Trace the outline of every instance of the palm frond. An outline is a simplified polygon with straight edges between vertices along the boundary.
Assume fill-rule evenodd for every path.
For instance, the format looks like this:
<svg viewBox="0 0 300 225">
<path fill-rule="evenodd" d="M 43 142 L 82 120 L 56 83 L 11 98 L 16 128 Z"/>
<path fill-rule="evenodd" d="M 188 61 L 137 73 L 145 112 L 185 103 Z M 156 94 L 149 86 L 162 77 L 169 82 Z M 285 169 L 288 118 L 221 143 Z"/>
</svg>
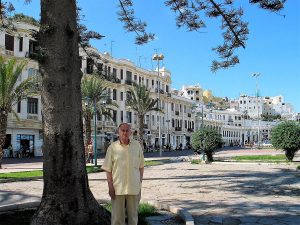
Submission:
<svg viewBox="0 0 300 225">
<path fill-rule="evenodd" d="M 30 94 L 38 92 L 37 88 L 34 92 L 32 87 L 36 87 L 38 81 L 33 78 L 29 78 L 19 83 L 18 79 L 27 63 L 26 61 L 17 62 L 17 60 L 15 59 L 6 60 L 2 57 L 0 57 L 0 107 L 6 111 L 10 113 L 12 106 L 21 100 L 27 98 Z"/>
</svg>

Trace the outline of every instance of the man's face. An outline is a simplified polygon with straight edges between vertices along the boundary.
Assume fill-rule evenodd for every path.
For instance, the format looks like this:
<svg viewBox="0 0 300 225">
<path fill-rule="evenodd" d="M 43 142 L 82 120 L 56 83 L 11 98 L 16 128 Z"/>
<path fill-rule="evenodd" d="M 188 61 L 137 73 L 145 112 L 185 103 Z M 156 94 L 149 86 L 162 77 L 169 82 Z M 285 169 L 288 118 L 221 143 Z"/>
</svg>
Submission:
<svg viewBox="0 0 300 225">
<path fill-rule="evenodd" d="M 128 124 L 124 124 L 120 126 L 118 131 L 120 140 L 125 141 L 127 141 L 129 138 L 131 134 L 131 130 L 129 125 Z"/>
</svg>

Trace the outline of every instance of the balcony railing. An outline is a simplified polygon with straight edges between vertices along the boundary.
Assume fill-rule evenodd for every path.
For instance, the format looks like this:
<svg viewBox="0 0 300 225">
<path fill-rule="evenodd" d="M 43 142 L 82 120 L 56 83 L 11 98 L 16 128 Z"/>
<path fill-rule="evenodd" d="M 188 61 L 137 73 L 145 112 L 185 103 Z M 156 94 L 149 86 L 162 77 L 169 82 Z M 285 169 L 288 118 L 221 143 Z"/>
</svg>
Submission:
<svg viewBox="0 0 300 225">
<path fill-rule="evenodd" d="M 179 111 L 175 111 L 175 115 L 179 116 L 177 115 L 179 115 Z"/>
<path fill-rule="evenodd" d="M 175 131 L 182 131 L 182 128 L 180 127 L 175 127 Z"/>
<path fill-rule="evenodd" d="M 36 120 L 38 120 L 38 115 L 32 114 L 27 114 L 27 119 Z"/>
<path fill-rule="evenodd" d="M 6 55 L 10 55 L 13 56 L 14 55 L 14 51 L 7 50 L 5 51 Z"/>
<path fill-rule="evenodd" d="M 191 117 L 191 113 L 186 114 L 189 116 L 187 117 Z"/>
<path fill-rule="evenodd" d="M 125 84 L 132 85 L 133 81 L 132 83 L 132 80 L 125 80 Z"/>
<path fill-rule="evenodd" d="M 194 132 L 194 129 L 192 128 L 188 128 L 187 131 L 190 132 Z"/>
</svg>

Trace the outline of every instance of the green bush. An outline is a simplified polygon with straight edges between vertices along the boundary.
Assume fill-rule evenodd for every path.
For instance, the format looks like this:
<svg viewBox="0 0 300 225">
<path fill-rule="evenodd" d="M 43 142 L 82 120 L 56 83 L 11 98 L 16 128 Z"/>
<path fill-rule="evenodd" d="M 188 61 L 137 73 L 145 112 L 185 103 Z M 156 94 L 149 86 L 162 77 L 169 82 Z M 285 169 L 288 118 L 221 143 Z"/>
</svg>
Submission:
<svg viewBox="0 0 300 225">
<path fill-rule="evenodd" d="M 296 152 L 300 149 L 300 124 L 294 121 L 286 121 L 281 123 L 274 127 L 271 133 L 271 143 L 275 149 L 282 149 L 286 152 L 285 153 L 287 160 L 292 161 Z"/>
<path fill-rule="evenodd" d="M 191 162 L 191 164 L 200 164 L 200 160 L 198 159 L 192 159 Z"/>
<path fill-rule="evenodd" d="M 192 146 L 195 150 L 199 150 L 202 152 L 204 152 L 207 158 L 207 161 L 212 162 L 213 160 L 213 155 L 215 150 L 222 147 L 223 142 L 222 141 L 222 136 L 216 130 L 208 128 L 204 128 L 204 129 L 199 130 L 192 135 L 192 139 L 191 142 Z"/>
</svg>

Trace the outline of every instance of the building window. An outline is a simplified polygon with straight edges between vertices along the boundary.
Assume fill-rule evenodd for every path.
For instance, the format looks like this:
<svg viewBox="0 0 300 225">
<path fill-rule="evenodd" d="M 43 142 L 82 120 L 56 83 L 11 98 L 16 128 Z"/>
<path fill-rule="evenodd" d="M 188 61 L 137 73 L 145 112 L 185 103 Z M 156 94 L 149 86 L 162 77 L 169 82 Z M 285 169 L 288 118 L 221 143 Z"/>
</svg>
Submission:
<svg viewBox="0 0 300 225">
<path fill-rule="evenodd" d="M 27 105 L 27 113 L 32 114 L 38 114 L 38 99 L 36 98 L 28 98 Z"/>
<path fill-rule="evenodd" d="M 124 97 L 123 96 L 123 92 L 120 92 L 120 99 L 122 102 Z"/>
<path fill-rule="evenodd" d="M 17 113 L 21 113 L 21 101 L 18 101 L 17 106 Z"/>
<path fill-rule="evenodd" d="M 120 118 L 122 124 L 124 121 L 123 115 L 123 111 L 120 111 Z"/>
<path fill-rule="evenodd" d="M 6 34 L 5 35 L 5 49 L 10 51 L 14 51 L 14 37 L 10 35 Z"/>
<path fill-rule="evenodd" d="M 117 76 L 117 69 L 113 68 L 112 74 L 115 79 Z"/>
<path fill-rule="evenodd" d="M 126 111 L 126 119 L 128 123 L 132 123 L 132 112 L 130 112 Z"/>
<path fill-rule="evenodd" d="M 117 100 L 117 90 L 115 89 L 113 89 L 113 100 Z"/>
<path fill-rule="evenodd" d="M 92 74 L 93 72 L 93 64 L 94 64 L 92 59 L 91 58 L 87 58 L 87 62 L 86 71 L 87 74 Z"/>
<path fill-rule="evenodd" d="M 23 37 L 20 37 L 19 40 L 19 51 L 22 52 L 23 50 Z"/>
<path fill-rule="evenodd" d="M 112 119 L 114 122 L 117 122 L 117 111 L 115 110 L 113 110 Z"/>
<path fill-rule="evenodd" d="M 123 69 L 121 69 L 120 72 L 120 79 L 123 80 Z"/>
</svg>

